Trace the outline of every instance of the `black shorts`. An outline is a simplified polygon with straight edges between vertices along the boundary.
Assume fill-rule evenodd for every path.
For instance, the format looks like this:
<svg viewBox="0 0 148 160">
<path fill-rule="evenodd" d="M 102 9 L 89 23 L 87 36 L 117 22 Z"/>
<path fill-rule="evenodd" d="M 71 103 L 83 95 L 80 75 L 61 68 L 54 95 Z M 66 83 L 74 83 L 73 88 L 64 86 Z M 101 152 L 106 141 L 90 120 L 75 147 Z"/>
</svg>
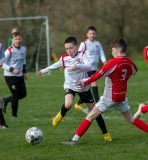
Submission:
<svg viewBox="0 0 148 160">
<path fill-rule="evenodd" d="M 88 71 L 87 73 L 90 78 L 95 72 L 96 74 L 96 70 L 91 70 L 93 71 Z"/>
<path fill-rule="evenodd" d="M 70 89 L 66 89 L 65 91 L 65 95 L 70 94 L 71 94 L 75 97 L 76 92 L 78 94 L 80 98 L 82 103 L 93 103 L 94 102 L 93 97 L 91 93 L 90 88 L 88 91 L 84 92 L 77 92 Z"/>
</svg>

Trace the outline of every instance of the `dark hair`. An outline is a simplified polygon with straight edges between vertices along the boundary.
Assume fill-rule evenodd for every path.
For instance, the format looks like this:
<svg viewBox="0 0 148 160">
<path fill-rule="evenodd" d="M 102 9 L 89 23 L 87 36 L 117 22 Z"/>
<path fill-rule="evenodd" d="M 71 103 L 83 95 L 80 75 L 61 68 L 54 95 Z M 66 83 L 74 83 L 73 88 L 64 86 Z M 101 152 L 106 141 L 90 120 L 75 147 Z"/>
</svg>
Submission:
<svg viewBox="0 0 148 160">
<path fill-rule="evenodd" d="M 64 45 L 66 43 L 73 43 L 76 47 L 78 44 L 77 39 L 74 37 L 68 37 L 65 41 Z"/>
<path fill-rule="evenodd" d="M 12 33 L 12 38 L 17 36 L 21 36 L 21 33 L 19 31 L 15 31 L 17 32 Z"/>
<path fill-rule="evenodd" d="M 87 28 L 87 32 L 90 30 L 92 30 L 96 32 L 97 34 L 97 29 L 93 26 L 91 26 Z"/>
<path fill-rule="evenodd" d="M 122 48 L 122 52 L 124 52 L 125 54 L 127 46 L 127 41 L 122 37 L 120 37 L 116 39 L 111 42 L 110 47 L 113 48 Z"/>
</svg>

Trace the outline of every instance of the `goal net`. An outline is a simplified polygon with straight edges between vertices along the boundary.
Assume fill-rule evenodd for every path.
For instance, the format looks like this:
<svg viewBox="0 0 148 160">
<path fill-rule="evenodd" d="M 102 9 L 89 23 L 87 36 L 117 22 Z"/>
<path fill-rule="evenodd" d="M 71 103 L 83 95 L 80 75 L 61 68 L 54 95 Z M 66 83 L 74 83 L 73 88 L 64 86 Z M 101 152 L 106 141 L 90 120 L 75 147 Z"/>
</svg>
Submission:
<svg viewBox="0 0 148 160">
<path fill-rule="evenodd" d="M 36 71 L 36 73 L 37 73 L 39 69 L 44 68 L 49 65 L 50 65 L 50 60 L 49 41 L 49 35 L 48 18 L 45 16 L 40 16 L 38 17 L 30 17 L 10 18 L 0 18 L 0 29 L 1 27 L 0 34 L 0 41 L 3 45 L 4 43 L 4 49 L 7 49 L 8 47 L 8 40 L 11 36 L 11 30 L 16 27 L 17 27 L 20 32 L 21 32 L 23 40 L 23 45 L 26 46 L 27 50 L 27 61 L 26 66 L 28 71 Z"/>
</svg>

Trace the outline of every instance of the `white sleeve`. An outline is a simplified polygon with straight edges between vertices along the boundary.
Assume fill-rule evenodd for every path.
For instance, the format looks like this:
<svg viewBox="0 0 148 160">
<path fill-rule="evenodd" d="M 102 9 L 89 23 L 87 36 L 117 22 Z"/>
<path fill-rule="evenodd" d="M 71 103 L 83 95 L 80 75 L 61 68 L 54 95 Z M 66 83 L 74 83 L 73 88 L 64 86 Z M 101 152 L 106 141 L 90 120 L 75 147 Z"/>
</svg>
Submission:
<svg viewBox="0 0 148 160">
<path fill-rule="evenodd" d="M 3 63 L 2 68 L 7 71 L 9 71 L 10 67 L 11 66 L 6 65 L 8 64 Z"/>
<path fill-rule="evenodd" d="M 7 50 L 3 53 L 5 54 L 6 61 L 10 59 L 11 57 L 10 56 L 10 52 L 11 51 Z"/>
<path fill-rule="evenodd" d="M 82 41 L 79 47 L 78 51 L 83 51 L 83 53 L 86 49 L 84 41 L 83 43 Z"/>
<path fill-rule="evenodd" d="M 89 61 L 85 52 L 83 55 L 83 64 L 76 64 L 77 69 L 87 71 L 91 71 L 92 70 L 92 66 Z"/>
<path fill-rule="evenodd" d="M 3 63 L 5 60 L 4 50 L 3 46 L 0 47 L 2 47 L 0 51 L 0 61 Z"/>
<path fill-rule="evenodd" d="M 62 58 L 60 58 L 59 61 L 49 66 L 42 70 L 42 73 L 52 72 L 50 71 L 63 67 L 62 62 Z"/>
<path fill-rule="evenodd" d="M 2 67 L 4 70 L 9 71 L 10 67 L 11 66 L 8 66 L 5 62 L 10 59 L 10 54 L 9 50 L 7 50 L 4 52 L 5 58 L 5 60 Z"/>
<path fill-rule="evenodd" d="M 101 43 L 100 45 L 100 50 L 99 48 L 100 52 L 99 51 L 100 55 L 100 58 L 103 64 L 104 63 L 106 62 L 106 57 L 103 50 Z"/>
</svg>

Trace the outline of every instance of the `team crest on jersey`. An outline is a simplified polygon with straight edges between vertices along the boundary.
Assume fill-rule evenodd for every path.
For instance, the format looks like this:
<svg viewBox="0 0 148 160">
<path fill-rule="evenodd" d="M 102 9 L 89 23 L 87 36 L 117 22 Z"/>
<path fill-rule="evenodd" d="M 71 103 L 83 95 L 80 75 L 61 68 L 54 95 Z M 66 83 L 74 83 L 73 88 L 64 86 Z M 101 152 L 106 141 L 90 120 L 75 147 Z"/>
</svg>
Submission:
<svg viewBox="0 0 148 160">
<path fill-rule="evenodd" d="M 98 48 L 98 45 L 96 45 L 96 48 Z"/>
<path fill-rule="evenodd" d="M 14 85 L 11 86 L 12 90 L 16 90 L 16 86 Z"/>
<path fill-rule="evenodd" d="M 65 92 L 68 93 L 69 91 L 69 89 L 66 89 Z"/>
<path fill-rule="evenodd" d="M 21 53 L 21 56 L 24 57 L 24 53 Z"/>
<path fill-rule="evenodd" d="M 81 60 L 82 59 L 78 58 L 75 60 L 79 63 L 81 63 Z"/>
</svg>

